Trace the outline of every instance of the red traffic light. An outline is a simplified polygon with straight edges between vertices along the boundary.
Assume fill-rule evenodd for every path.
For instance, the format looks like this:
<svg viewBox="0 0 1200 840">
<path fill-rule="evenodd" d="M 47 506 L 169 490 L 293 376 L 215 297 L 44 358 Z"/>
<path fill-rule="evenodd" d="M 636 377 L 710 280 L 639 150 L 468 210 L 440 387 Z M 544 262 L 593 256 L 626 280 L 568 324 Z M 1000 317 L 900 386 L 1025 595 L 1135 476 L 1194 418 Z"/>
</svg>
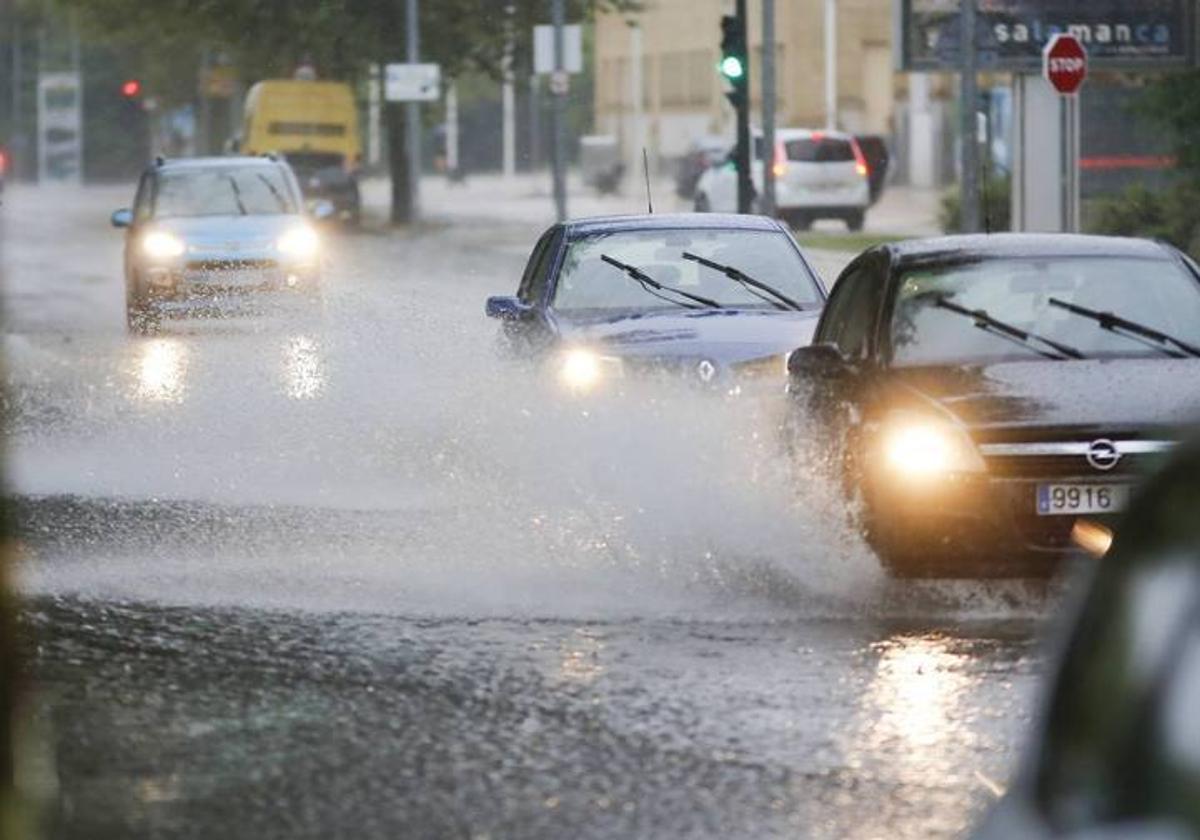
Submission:
<svg viewBox="0 0 1200 840">
<path fill-rule="evenodd" d="M 140 81 L 136 79 L 130 79 L 123 83 L 121 90 L 122 95 L 127 98 L 132 98 L 137 96 L 141 93 L 142 87 Z"/>
</svg>

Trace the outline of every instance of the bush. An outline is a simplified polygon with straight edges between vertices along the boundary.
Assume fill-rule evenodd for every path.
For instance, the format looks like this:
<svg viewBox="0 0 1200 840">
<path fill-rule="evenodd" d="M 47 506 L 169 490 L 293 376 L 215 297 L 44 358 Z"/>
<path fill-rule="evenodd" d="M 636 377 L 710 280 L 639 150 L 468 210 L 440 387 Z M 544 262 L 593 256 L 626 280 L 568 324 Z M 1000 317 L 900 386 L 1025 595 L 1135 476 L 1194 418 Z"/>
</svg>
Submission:
<svg viewBox="0 0 1200 840">
<path fill-rule="evenodd" d="M 980 218 L 981 226 L 992 232 L 1007 231 L 1011 229 L 1011 178 L 1005 177 L 991 177 L 985 185 L 980 184 L 981 200 L 987 210 Z M 961 187 L 956 185 L 942 195 L 939 223 L 945 233 L 962 233 Z"/>
<path fill-rule="evenodd" d="M 1089 228 L 1090 232 L 1111 235 L 1144 237 L 1165 240 L 1195 257 L 1200 254 L 1200 182 L 1188 180 L 1179 182 L 1164 190 L 1154 191 L 1140 185 L 1132 186 L 1119 195 L 1096 202 Z"/>
</svg>

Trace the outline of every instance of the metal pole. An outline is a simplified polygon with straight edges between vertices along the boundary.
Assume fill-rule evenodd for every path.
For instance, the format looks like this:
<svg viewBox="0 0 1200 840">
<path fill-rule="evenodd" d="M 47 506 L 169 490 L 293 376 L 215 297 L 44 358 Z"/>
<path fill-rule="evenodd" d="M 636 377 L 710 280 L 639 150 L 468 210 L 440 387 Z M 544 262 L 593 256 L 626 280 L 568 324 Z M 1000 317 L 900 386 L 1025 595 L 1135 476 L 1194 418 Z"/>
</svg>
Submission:
<svg viewBox="0 0 1200 840">
<path fill-rule="evenodd" d="M 421 133 L 419 104 L 413 100 L 406 104 L 406 135 L 408 150 L 408 185 L 410 200 L 410 221 L 415 221 L 419 215 L 419 184 L 421 164 Z M 406 44 L 407 62 L 414 64 L 419 61 L 419 31 L 418 0 L 406 0 Z"/>
<path fill-rule="evenodd" d="M 962 0 L 961 25 L 961 42 L 963 61 L 960 89 L 961 131 L 961 212 L 962 228 L 964 232 L 975 232 L 980 229 L 978 131 L 977 121 L 978 95 L 976 71 L 977 65 L 975 30 L 977 0 Z"/>
<path fill-rule="evenodd" d="M 381 93 L 382 83 L 382 66 L 377 63 L 372 63 L 369 69 L 368 96 L 367 164 L 373 168 L 378 167 L 381 161 L 381 153 L 382 145 L 381 141 L 382 131 L 381 127 L 382 97 Z"/>
<path fill-rule="evenodd" d="M 452 82 L 447 86 L 446 95 L 446 169 L 449 174 L 457 174 L 459 167 L 459 123 L 457 85 Z"/>
<path fill-rule="evenodd" d="M 748 20 L 746 0 L 736 0 L 736 14 L 740 22 L 744 40 L 743 74 L 739 82 L 741 90 L 741 100 L 737 110 L 738 206 L 738 213 L 751 213 L 754 189 L 751 169 L 754 157 L 751 142 L 749 120 L 750 74 L 748 40 Z"/>
<path fill-rule="evenodd" d="M 507 178 L 511 178 L 515 175 L 516 167 L 515 119 L 515 100 L 513 70 L 512 71 L 514 42 L 512 18 L 515 13 L 515 7 L 509 3 L 505 9 L 505 44 L 502 65 L 502 159 L 503 174 Z"/>
<path fill-rule="evenodd" d="M 537 74 L 531 73 L 529 78 L 530 94 L 529 100 L 530 122 L 529 157 L 530 169 L 535 171 L 541 168 L 542 162 L 542 138 L 541 115 L 542 103 L 540 89 L 540 81 Z"/>
<path fill-rule="evenodd" d="M 560 86 L 553 93 L 553 186 L 557 220 L 562 221 L 567 218 L 565 132 L 565 103 L 566 91 Z M 554 59 L 555 77 L 561 79 L 564 73 L 564 19 L 565 15 L 564 0 L 552 0 L 552 24 L 554 28 Z"/>
<path fill-rule="evenodd" d="M 762 0 L 762 122 L 764 153 L 762 214 L 774 216 L 776 211 L 775 166 L 775 106 L 776 102 L 775 67 L 775 0 Z"/>
<path fill-rule="evenodd" d="M 836 0 L 825 0 L 824 9 L 824 62 L 826 129 L 834 132 L 838 126 L 837 41 L 837 9 Z"/>
<path fill-rule="evenodd" d="M 23 112 L 23 37 L 19 16 L 14 23 L 12 58 L 12 117 L 13 151 L 12 169 L 14 180 L 24 175 L 25 155 L 28 145 L 24 137 Z M 16 9 L 12 7 L 12 15 L 18 15 Z"/>
<path fill-rule="evenodd" d="M 212 61 L 210 50 L 206 48 L 202 50 L 198 85 L 199 111 L 194 141 L 196 155 L 205 155 L 210 153 L 210 143 L 212 119 L 212 110 L 211 101 L 208 95 L 208 85 Z"/>
<path fill-rule="evenodd" d="M 628 156 L 628 172 L 631 184 L 641 183 L 643 164 L 643 150 L 645 143 L 643 119 L 643 41 L 641 26 L 631 21 L 629 25 L 630 33 L 630 87 L 629 91 L 631 110 Z M 637 189 L 630 192 L 636 193 Z"/>
</svg>

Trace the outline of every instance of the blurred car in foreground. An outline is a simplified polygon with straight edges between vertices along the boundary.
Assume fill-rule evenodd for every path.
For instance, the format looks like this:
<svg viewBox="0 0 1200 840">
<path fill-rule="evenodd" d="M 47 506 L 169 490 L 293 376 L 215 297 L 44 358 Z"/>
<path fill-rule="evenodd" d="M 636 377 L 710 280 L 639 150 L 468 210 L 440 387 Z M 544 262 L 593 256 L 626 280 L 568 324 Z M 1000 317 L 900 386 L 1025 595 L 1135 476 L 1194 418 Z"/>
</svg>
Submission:
<svg viewBox="0 0 1200 840">
<path fill-rule="evenodd" d="M 825 298 L 824 289 L 789 232 L 776 221 L 761 217 L 682 214 L 604 217 L 555 224 L 537 241 L 515 297 L 490 297 L 486 314 L 502 320 L 502 336 L 515 351 L 550 358 L 569 387 L 589 391 L 625 374 L 660 372 L 716 388 L 750 377 L 768 376 L 783 383 L 786 353 L 809 340 Z"/>
<path fill-rule="evenodd" d="M 1038 840 L 1061 837 L 1097 840 L 1178 840 L 1200 837 L 1200 590 L 1200 448 L 1194 444 L 1180 454 L 1139 494 L 1090 584 L 1051 683 L 1047 707 L 1016 783 L 975 833 L 976 840 Z"/>
<path fill-rule="evenodd" d="M 286 290 L 313 292 L 319 288 L 321 242 L 317 232 L 306 214 L 297 182 L 286 164 L 269 157 L 226 157 L 161 160 L 148 168 L 140 178 L 133 208 L 114 211 L 111 224 L 125 230 L 126 319 L 133 330 L 144 326 L 155 302 L 217 297 L 253 291 Z M 317 207 L 317 216 L 328 216 L 330 207 Z"/>
<path fill-rule="evenodd" d="M 776 189 L 776 214 L 796 229 L 805 229 L 818 219 L 836 219 L 844 221 L 850 230 L 861 231 L 871 199 L 868 163 L 855 138 L 848 134 L 800 129 L 779 129 L 776 133 L 776 145 L 771 157 Z M 730 154 L 726 161 L 710 168 L 701 176 L 695 188 L 694 209 L 699 212 L 735 212 L 737 208 L 737 173 Z M 752 179 L 756 195 L 760 195 L 763 187 L 764 145 L 761 133 L 753 136 Z"/>
<path fill-rule="evenodd" d="M 797 350 L 788 361 L 796 412 L 840 445 L 837 469 L 849 492 L 862 494 L 864 531 L 886 567 L 898 575 L 937 576 L 1050 575 L 1072 551 L 1071 531 L 1080 516 L 1110 521 L 1124 508 L 1135 485 L 1176 444 L 1185 425 L 1200 413 L 1200 277 L 1194 264 L 1171 246 L 1142 240 L 1060 235 L 1003 234 L 944 238 L 883 245 L 867 251 L 844 269 L 819 324 L 813 346 Z"/>
</svg>

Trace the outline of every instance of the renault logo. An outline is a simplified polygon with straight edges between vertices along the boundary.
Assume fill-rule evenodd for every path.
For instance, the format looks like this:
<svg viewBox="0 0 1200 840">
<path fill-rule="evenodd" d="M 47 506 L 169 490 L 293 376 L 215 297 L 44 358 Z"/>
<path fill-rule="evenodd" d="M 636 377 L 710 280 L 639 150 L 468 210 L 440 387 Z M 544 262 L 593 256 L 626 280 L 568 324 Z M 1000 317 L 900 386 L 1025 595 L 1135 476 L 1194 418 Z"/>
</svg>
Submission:
<svg viewBox="0 0 1200 840">
<path fill-rule="evenodd" d="M 705 383 L 710 383 L 716 375 L 717 370 L 715 365 L 710 361 L 705 359 L 698 363 L 696 370 L 701 381 Z"/>
<path fill-rule="evenodd" d="M 1120 460 L 1122 456 L 1114 442 L 1107 439 L 1098 439 L 1090 444 L 1086 454 L 1087 461 L 1095 469 L 1105 471 L 1113 469 Z"/>
</svg>

